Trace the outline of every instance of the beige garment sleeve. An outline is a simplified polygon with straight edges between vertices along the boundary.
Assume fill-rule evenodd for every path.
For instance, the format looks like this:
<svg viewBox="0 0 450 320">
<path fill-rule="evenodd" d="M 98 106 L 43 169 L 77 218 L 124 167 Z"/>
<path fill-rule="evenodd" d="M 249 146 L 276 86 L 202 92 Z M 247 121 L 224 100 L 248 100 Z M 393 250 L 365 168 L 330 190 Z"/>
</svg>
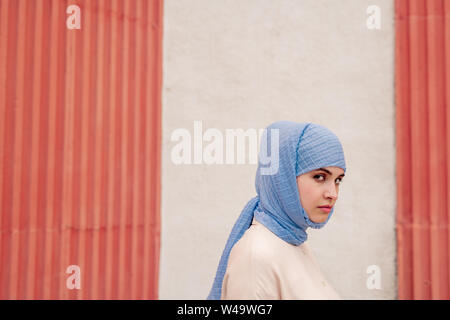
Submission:
<svg viewBox="0 0 450 320">
<path fill-rule="evenodd" d="M 222 300 L 268 300 L 281 299 L 281 292 L 276 267 L 273 260 L 273 256 L 267 248 L 257 243 L 253 243 L 254 239 L 247 237 L 235 245 L 230 254 L 227 268 L 222 285 Z"/>
</svg>

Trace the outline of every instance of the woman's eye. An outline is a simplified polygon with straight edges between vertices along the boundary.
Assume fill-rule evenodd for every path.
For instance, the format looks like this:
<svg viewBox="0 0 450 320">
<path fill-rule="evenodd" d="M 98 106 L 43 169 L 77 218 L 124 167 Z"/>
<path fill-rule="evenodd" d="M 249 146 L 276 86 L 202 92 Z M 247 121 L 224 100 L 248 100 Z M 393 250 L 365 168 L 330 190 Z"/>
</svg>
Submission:
<svg viewBox="0 0 450 320">
<path fill-rule="evenodd" d="M 317 179 L 321 177 L 322 179 L 323 177 L 323 180 L 319 180 L 319 181 L 323 181 L 325 179 L 324 175 L 315 175 L 314 178 Z"/>
<path fill-rule="evenodd" d="M 322 174 L 317 174 L 319 175 L 315 175 L 314 178 L 315 179 L 319 181 L 321 181 L 321 182 L 326 180 L 326 176 Z M 340 184 L 341 183 L 343 179 L 342 178 L 338 178 L 335 180 L 336 184 Z"/>
</svg>

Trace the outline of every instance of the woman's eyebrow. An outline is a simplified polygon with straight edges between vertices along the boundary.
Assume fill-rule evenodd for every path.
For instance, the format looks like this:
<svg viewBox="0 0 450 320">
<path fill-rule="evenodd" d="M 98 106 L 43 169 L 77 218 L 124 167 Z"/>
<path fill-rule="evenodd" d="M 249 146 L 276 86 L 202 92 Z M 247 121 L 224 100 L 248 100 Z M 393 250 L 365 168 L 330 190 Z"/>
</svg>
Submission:
<svg viewBox="0 0 450 320">
<path fill-rule="evenodd" d="M 316 170 L 319 171 L 323 171 L 331 175 L 333 174 L 328 170 L 324 168 L 320 168 Z M 341 175 L 338 176 L 341 177 L 345 176 L 345 174 L 341 174 Z"/>
</svg>

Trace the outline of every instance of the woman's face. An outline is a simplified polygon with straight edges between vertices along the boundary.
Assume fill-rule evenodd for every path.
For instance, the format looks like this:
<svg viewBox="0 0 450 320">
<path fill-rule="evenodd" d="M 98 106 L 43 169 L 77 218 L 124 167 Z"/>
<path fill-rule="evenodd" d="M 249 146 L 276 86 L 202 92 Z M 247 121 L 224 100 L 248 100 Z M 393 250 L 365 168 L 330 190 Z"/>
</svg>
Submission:
<svg viewBox="0 0 450 320">
<path fill-rule="evenodd" d="M 338 167 L 326 167 L 311 171 L 297 177 L 297 184 L 299 192 L 301 204 L 307 213 L 310 220 L 316 223 L 321 223 L 326 221 L 330 211 L 337 201 L 339 189 L 339 185 L 342 181 L 344 176 L 344 170 Z M 331 209 L 323 209 L 322 206 L 327 206 Z"/>
</svg>

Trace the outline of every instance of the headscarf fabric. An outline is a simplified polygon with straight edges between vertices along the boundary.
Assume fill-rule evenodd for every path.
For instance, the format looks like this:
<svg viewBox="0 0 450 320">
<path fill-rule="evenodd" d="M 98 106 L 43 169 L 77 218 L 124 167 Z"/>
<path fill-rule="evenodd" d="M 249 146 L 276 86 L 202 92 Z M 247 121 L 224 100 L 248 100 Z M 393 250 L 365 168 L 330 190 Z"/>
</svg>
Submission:
<svg viewBox="0 0 450 320">
<path fill-rule="evenodd" d="M 310 220 L 300 201 L 296 177 L 300 175 L 323 167 L 336 166 L 346 170 L 343 148 L 337 136 L 327 128 L 318 124 L 310 123 L 300 123 L 289 121 L 278 121 L 270 125 L 265 129 L 261 138 L 260 150 L 258 158 L 258 167 L 255 180 L 255 187 L 257 195 L 246 204 L 233 227 L 222 254 L 212 288 L 207 298 L 209 300 L 221 300 L 222 283 L 227 267 L 229 254 L 234 245 L 243 235 L 250 226 L 254 218 L 281 239 L 293 245 L 299 245 L 307 239 L 306 229 L 309 227 L 317 229 L 322 228 L 328 221 L 334 211 L 333 207 L 326 221 L 321 223 L 316 223 Z M 265 153 L 269 151 L 271 153 L 270 157 L 272 161 L 268 167 Z"/>
</svg>

